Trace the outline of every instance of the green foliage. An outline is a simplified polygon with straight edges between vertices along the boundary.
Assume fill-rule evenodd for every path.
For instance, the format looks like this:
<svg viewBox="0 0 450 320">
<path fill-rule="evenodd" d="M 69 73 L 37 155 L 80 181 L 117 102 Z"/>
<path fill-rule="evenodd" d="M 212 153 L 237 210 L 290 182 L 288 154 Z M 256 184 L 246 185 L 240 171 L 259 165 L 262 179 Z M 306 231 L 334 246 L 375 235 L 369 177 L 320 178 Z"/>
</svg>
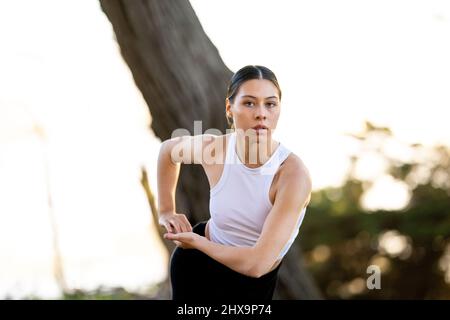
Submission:
<svg viewBox="0 0 450 320">
<path fill-rule="evenodd" d="M 131 292 L 121 287 L 110 288 L 100 287 L 96 289 L 91 291 L 79 290 L 75 290 L 68 292 L 64 292 L 61 299 L 66 300 L 145 300 L 154 299 L 154 296 L 156 288 L 151 288 L 144 293 L 145 294 L 139 293 Z"/>
<path fill-rule="evenodd" d="M 407 184 L 411 196 L 407 205 L 400 210 L 382 210 L 370 211 L 361 206 L 361 198 L 373 182 L 358 180 L 353 174 L 355 165 L 362 154 L 354 155 L 347 179 L 340 188 L 328 188 L 314 192 L 305 220 L 300 230 L 299 243 L 305 253 L 307 265 L 326 297 L 336 299 L 450 299 L 450 151 L 447 147 L 439 146 L 428 149 L 419 145 L 409 146 L 421 161 L 416 160 L 407 162 L 392 158 L 383 153 L 383 145 L 390 139 L 394 139 L 388 129 L 368 125 L 366 132 L 354 136 L 364 147 L 359 150 L 369 150 L 368 141 L 373 141 L 372 136 L 382 136 L 378 145 L 372 145 L 372 149 L 379 151 L 389 165 L 385 173 Z M 366 269 L 370 265 L 378 265 L 381 270 L 381 289 L 368 290 L 366 280 L 369 276 Z"/>
<path fill-rule="evenodd" d="M 85 290 L 77 289 L 63 292 L 61 297 L 56 300 L 151 300 L 156 298 L 156 293 L 158 289 L 158 285 L 154 285 L 145 290 L 141 293 L 131 292 L 121 287 L 112 287 L 112 288 L 101 286 L 93 290 Z M 32 295 L 22 298 L 24 300 L 44 300 L 43 298 L 35 295 Z"/>
</svg>

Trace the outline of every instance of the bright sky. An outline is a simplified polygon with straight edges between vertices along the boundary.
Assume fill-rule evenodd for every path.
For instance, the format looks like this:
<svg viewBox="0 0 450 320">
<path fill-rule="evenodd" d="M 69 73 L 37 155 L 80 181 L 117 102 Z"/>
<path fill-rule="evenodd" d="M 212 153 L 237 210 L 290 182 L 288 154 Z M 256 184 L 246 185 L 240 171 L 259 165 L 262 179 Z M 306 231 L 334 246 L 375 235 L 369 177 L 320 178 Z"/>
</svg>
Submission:
<svg viewBox="0 0 450 320">
<path fill-rule="evenodd" d="M 159 141 L 147 129 L 150 119 L 147 108 L 114 41 L 111 26 L 96 1 L 63 2 L 54 0 L 39 1 L 10 0 L 0 2 L 0 36 L 2 43 L 0 54 L 0 203 L 0 295 L 9 294 L 17 298 L 30 292 L 50 297 L 59 294 L 50 271 L 53 253 L 47 200 L 46 165 L 67 281 L 71 287 L 93 288 L 99 285 L 120 285 L 135 290 L 165 277 L 167 258 L 155 234 L 146 198 L 139 184 L 139 166 L 146 165 L 151 185 L 156 196 L 156 160 Z M 347 166 L 346 152 L 351 148 L 342 137 L 344 132 L 358 131 L 366 119 L 392 128 L 399 141 L 450 144 L 450 136 L 444 112 L 450 105 L 450 3 L 446 1 L 229 1 L 190 0 L 206 32 L 218 49 L 228 67 L 234 71 L 247 64 L 263 64 L 275 72 L 283 89 L 282 112 L 276 137 L 303 158 L 310 169 L 315 188 L 339 184 Z M 406 198 L 404 189 L 381 174 L 377 187 L 382 193 L 391 188 L 396 196 L 386 201 L 385 206 L 398 207 Z M 367 199 L 374 206 L 380 198 L 375 190 Z M 369 160 L 367 168 L 376 167 Z M 40 136 L 34 126 L 45 134 Z"/>
</svg>

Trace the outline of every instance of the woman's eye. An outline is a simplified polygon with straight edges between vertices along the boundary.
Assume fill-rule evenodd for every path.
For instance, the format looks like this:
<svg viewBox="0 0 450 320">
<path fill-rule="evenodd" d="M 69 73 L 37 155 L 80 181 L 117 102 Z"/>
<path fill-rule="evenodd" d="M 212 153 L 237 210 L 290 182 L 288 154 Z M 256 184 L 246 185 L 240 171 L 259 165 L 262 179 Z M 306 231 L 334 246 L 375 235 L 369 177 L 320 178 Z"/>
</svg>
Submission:
<svg viewBox="0 0 450 320">
<path fill-rule="evenodd" d="M 272 108 L 275 107 L 276 107 L 277 104 L 272 102 L 271 103 L 267 103 L 266 105 Z M 247 102 L 244 102 L 244 105 L 248 106 L 253 105 L 253 102 L 249 102 L 251 101 Z"/>
</svg>

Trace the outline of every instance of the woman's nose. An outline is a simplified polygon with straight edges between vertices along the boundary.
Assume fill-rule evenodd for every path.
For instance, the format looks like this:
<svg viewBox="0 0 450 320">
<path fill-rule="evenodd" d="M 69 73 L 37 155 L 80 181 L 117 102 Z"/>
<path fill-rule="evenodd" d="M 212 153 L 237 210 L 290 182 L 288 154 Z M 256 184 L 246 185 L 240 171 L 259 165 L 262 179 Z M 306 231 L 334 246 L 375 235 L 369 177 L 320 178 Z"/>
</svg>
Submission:
<svg viewBox="0 0 450 320">
<path fill-rule="evenodd" d="M 256 118 L 259 119 L 266 119 L 267 115 L 266 117 L 266 111 L 264 107 L 260 108 L 257 108 L 256 114 Z"/>
</svg>

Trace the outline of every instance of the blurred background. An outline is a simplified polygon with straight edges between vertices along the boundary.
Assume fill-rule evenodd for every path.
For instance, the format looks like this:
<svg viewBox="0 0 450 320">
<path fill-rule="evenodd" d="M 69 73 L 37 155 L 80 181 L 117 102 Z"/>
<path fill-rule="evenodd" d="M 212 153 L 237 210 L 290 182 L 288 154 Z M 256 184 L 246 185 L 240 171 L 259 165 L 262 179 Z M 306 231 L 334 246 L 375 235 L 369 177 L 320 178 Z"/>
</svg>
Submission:
<svg viewBox="0 0 450 320">
<path fill-rule="evenodd" d="M 310 170 L 314 186 L 313 196 L 297 240 L 289 258 L 308 278 L 289 291 L 280 279 L 277 298 L 374 299 L 450 299 L 450 132 L 445 110 L 450 107 L 450 2 L 442 0 L 402 1 L 211 1 L 201 0 L 161 2 L 155 1 L 55 1 L 1 0 L 0 5 L 0 278 L 1 299 L 167 298 L 167 265 L 172 247 L 163 241 L 155 221 L 156 163 L 160 144 L 175 128 L 192 128 L 194 120 L 203 120 L 203 128 L 225 128 L 225 89 L 231 74 L 247 64 L 262 64 L 276 73 L 282 89 L 281 115 L 275 137 L 302 158 Z M 193 176 L 186 174 L 180 192 L 180 207 L 192 215 L 192 223 L 208 216 L 205 208 L 199 217 L 190 201 L 206 203 L 207 191 L 195 196 L 186 189 Z M 367 288 L 368 266 L 377 265 L 381 271 L 381 289 Z"/>
</svg>

